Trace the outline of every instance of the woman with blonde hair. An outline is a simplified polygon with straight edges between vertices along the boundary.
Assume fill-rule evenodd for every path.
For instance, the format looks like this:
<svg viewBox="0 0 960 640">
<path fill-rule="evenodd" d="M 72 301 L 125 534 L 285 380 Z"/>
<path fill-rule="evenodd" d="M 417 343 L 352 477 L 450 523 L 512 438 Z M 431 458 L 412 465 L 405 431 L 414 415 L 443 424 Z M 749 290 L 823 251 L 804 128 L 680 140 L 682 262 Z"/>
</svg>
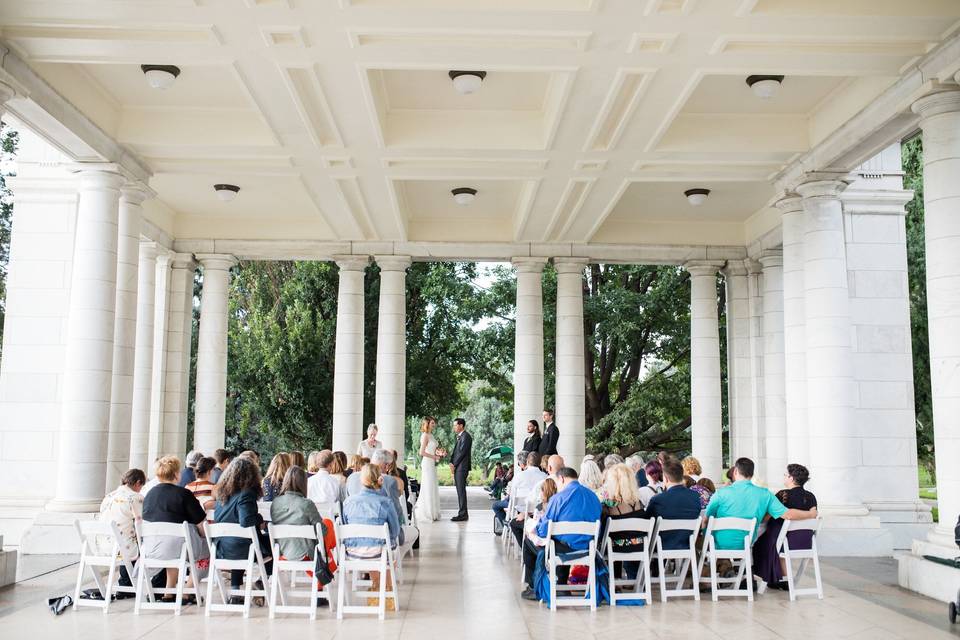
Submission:
<svg viewBox="0 0 960 640">
<path fill-rule="evenodd" d="M 284 452 L 280 452 L 274 456 L 262 481 L 263 499 L 266 503 L 272 501 L 280 492 L 282 485 L 283 479 L 291 465 L 290 455 Z"/>
<path fill-rule="evenodd" d="M 320 452 L 315 450 L 311 451 L 307 458 L 307 463 L 306 470 L 308 477 L 311 476 L 319 471 L 319 467 L 318 460 Z"/>
<path fill-rule="evenodd" d="M 328 473 L 339 481 L 343 487 L 346 483 L 347 477 L 347 473 L 346 457 L 344 453 L 339 451 L 337 452 L 333 452 L 333 459 L 327 469 Z"/>
<path fill-rule="evenodd" d="M 416 510 L 419 521 L 436 522 L 440 518 L 439 489 L 436 466 L 446 453 L 438 446 L 438 442 L 433 432 L 437 421 L 431 416 L 425 416 L 421 422 L 421 435 L 419 449 L 421 464 L 420 492 L 417 501 Z"/>
<path fill-rule="evenodd" d="M 701 478 L 702 474 L 702 467 L 698 459 L 692 456 L 687 456 L 680 461 L 683 469 L 684 475 L 690 476 L 695 482 Z"/>
<path fill-rule="evenodd" d="M 605 478 L 603 490 L 605 495 L 602 505 L 601 522 L 601 540 L 604 536 L 609 520 L 645 517 L 643 505 L 634 472 L 624 463 L 618 463 L 608 469 Z M 620 531 L 610 535 L 611 542 L 617 551 L 627 553 L 643 550 L 643 535 L 636 531 Z M 639 568 L 639 562 L 632 561 L 624 563 L 628 578 L 635 578 Z"/>
<path fill-rule="evenodd" d="M 579 475 L 579 483 L 584 486 L 590 489 L 599 495 L 601 494 L 603 479 L 600 469 L 592 455 L 584 458 L 580 466 Z"/>
<path fill-rule="evenodd" d="M 360 471 L 365 464 L 369 463 L 369 459 L 363 457 L 358 454 L 352 454 L 349 458 L 349 462 L 348 466 L 351 473 L 356 473 Z"/>
</svg>

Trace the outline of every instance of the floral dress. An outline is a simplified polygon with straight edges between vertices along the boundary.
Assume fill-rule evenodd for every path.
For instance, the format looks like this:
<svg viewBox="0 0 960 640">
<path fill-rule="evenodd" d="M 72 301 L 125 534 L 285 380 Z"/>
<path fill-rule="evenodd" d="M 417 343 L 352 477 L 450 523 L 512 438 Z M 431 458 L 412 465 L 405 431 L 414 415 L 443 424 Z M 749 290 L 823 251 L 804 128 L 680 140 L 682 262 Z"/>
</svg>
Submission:
<svg viewBox="0 0 960 640">
<path fill-rule="evenodd" d="M 139 557 L 135 522 L 142 520 L 143 496 L 124 485 L 120 487 L 105 496 L 101 504 L 99 519 L 105 521 L 112 521 L 116 523 L 121 535 L 120 543 L 122 554 L 133 561 Z M 112 542 L 104 536 L 98 536 L 97 545 L 99 552 L 107 554 L 112 547 Z"/>
</svg>

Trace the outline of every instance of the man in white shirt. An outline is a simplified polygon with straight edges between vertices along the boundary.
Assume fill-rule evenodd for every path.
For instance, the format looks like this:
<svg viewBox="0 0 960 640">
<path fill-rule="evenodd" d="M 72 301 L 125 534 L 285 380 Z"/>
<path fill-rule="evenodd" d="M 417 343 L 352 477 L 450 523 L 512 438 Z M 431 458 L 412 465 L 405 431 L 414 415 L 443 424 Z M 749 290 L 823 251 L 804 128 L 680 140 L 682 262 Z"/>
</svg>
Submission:
<svg viewBox="0 0 960 640">
<path fill-rule="evenodd" d="M 539 468 L 541 458 L 537 452 L 529 452 L 526 457 L 525 466 L 521 465 L 522 470 L 516 473 L 513 480 L 507 487 L 505 499 L 493 504 L 496 519 L 503 525 L 506 519 L 506 509 L 509 505 L 510 496 L 514 496 L 518 502 L 525 499 L 532 494 L 533 489 L 548 475 Z"/>
<path fill-rule="evenodd" d="M 340 502 L 343 497 L 343 488 L 339 479 L 331 475 L 328 470 L 334 459 L 333 453 L 329 450 L 324 450 L 318 453 L 317 459 L 319 470 L 307 480 L 307 498 L 317 503 L 327 503 Z"/>
</svg>

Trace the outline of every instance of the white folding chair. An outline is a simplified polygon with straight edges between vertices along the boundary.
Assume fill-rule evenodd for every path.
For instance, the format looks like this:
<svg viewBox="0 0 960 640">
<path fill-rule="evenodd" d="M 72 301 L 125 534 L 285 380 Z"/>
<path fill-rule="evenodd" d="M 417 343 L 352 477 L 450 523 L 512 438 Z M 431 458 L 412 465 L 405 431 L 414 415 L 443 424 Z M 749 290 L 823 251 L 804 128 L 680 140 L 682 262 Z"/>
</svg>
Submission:
<svg viewBox="0 0 960 640">
<path fill-rule="evenodd" d="M 202 592 L 199 586 L 199 574 L 190 541 L 191 537 L 189 527 L 195 526 L 187 522 L 180 523 L 152 522 L 143 521 L 136 524 L 140 551 L 140 556 L 137 562 L 134 613 L 139 614 L 142 609 L 172 610 L 179 616 L 182 609 L 182 601 L 185 594 L 194 594 L 199 606 L 203 604 Z M 145 551 L 144 539 L 156 536 L 167 536 L 181 539 L 181 550 L 178 558 L 166 560 L 148 557 Z M 169 568 L 174 568 L 178 571 L 176 587 L 153 587 L 148 574 L 152 568 L 164 571 Z M 175 594 L 175 602 L 162 602 L 155 596 L 159 594 Z M 187 586 L 188 570 L 194 586 Z M 145 591 L 149 602 L 143 602 Z"/>
<path fill-rule="evenodd" d="M 205 526 L 206 537 L 210 552 L 210 563 L 207 587 L 207 606 L 205 614 L 208 618 L 213 611 L 234 612 L 242 612 L 244 618 L 248 618 L 253 597 L 267 597 L 266 588 L 254 588 L 255 581 L 259 579 L 263 584 L 267 584 L 268 578 L 255 527 L 244 527 L 234 523 L 212 523 Z M 250 540 L 247 557 L 243 559 L 225 559 L 216 557 L 218 540 L 225 537 L 240 538 Z M 228 579 L 225 585 L 222 571 L 241 570 L 245 571 L 243 588 L 233 588 Z M 214 603 L 213 596 L 215 584 L 221 598 L 221 603 Z M 230 599 L 235 596 L 243 597 L 243 604 L 230 604 Z"/>
<path fill-rule="evenodd" d="M 636 600 L 638 594 L 643 594 L 645 602 L 650 603 L 652 590 L 650 572 L 651 557 L 650 553 L 656 533 L 656 520 L 645 518 L 610 518 L 607 524 L 603 547 L 608 570 L 610 604 L 615 606 L 618 600 Z M 629 552 L 619 551 L 614 543 L 615 534 L 620 532 L 633 532 L 642 537 L 642 550 Z M 615 562 L 639 562 L 636 579 L 617 578 Z M 633 592 L 617 592 L 617 587 L 628 587 L 633 586 Z"/>
<path fill-rule="evenodd" d="M 561 522 L 549 521 L 546 539 L 545 564 L 549 575 L 551 610 L 556 611 L 559 606 L 589 606 L 595 612 L 597 603 L 595 558 L 600 525 L 600 521 L 588 522 Z M 556 550 L 555 538 L 561 535 L 585 535 L 592 536 L 587 549 L 581 552 L 571 552 L 577 555 L 565 561 Z M 557 568 L 561 566 L 572 566 L 583 565 L 589 567 L 586 585 L 557 585 Z M 558 592 L 586 591 L 583 596 L 574 596 L 558 597 Z"/>
<path fill-rule="evenodd" d="M 314 502 L 321 517 L 331 520 L 331 522 L 337 522 L 340 518 L 341 507 L 339 502 L 334 501 L 332 502 Z"/>
<path fill-rule="evenodd" d="M 823 599 L 823 592 L 817 544 L 817 537 L 822 520 L 818 517 L 814 519 L 802 520 L 788 520 L 784 522 L 777 540 L 776 547 L 779 556 L 784 562 L 785 575 L 788 585 L 790 600 L 794 602 L 799 595 L 816 595 L 819 599 Z M 788 533 L 798 531 L 810 531 L 812 536 L 810 549 L 793 549 L 790 545 Z M 815 586 L 802 589 L 797 587 L 797 583 L 801 579 L 808 562 L 812 563 L 814 574 Z M 795 574 L 793 570 L 792 560 L 799 560 L 799 566 Z"/>
<path fill-rule="evenodd" d="M 271 502 L 263 501 L 262 500 L 257 502 L 258 511 L 262 518 L 264 522 L 269 522 L 272 520 L 271 511 Z"/>
<path fill-rule="evenodd" d="M 755 518 L 750 519 L 727 517 L 719 518 L 711 516 L 708 521 L 700 563 L 701 582 L 709 581 L 711 586 L 712 600 L 716 602 L 720 596 L 746 596 L 751 603 L 754 598 L 753 586 L 752 553 L 753 534 L 757 523 Z M 717 549 L 714 533 L 722 531 L 731 531 L 743 534 L 742 546 L 735 549 Z M 731 579 L 717 576 L 717 561 L 722 559 L 729 560 L 737 570 L 737 575 Z M 705 561 L 709 561 L 710 574 L 709 579 L 702 576 Z M 745 579 L 745 588 L 739 587 Z M 719 585 L 732 585 L 721 589 Z"/>
<path fill-rule="evenodd" d="M 135 593 L 136 589 L 132 586 L 122 586 L 118 585 L 120 562 L 125 567 L 128 576 L 133 577 L 133 563 L 119 543 L 121 536 L 117 526 L 113 521 L 93 520 L 81 521 L 76 519 L 74 523 L 81 542 L 81 549 L 76 586 L 73 599 L 73 609 L 83 606 L 99 607 L 107 614 L 113 594 L 117 592 Z M 80 599 L 86 569 L 90 570 L 97 588 L 103 599 Z M 107 554 L 103 554 L 96 538 L 103 537 L 107 539 L 110 549 Z M 105 582 L 100 571 L 102 567 L 108 568 Z"/>
<path fill-rule="evenodd" d="M 699 582 L 699 574 L 696 550 L 696 541 L 700 526 L 701 519 L 680 520 L 664 519 L 658 516 L 655 527 L 653 554 L 657 561 L 661 602 L 666 602 L 669 597 L 693 596 L 696 601 L 700 601 Z M 681 549 L 665 549 L 663 545 L 663 533 L 680 530 L 688 535 L 688 545 Z M 688 589 L 683 588 L 689 571 L 691 575 L 692 588 Z M 673 562 L 676 569 L 668 576 L 666 562 Z M 676 584 L 672 590 L 668 588 L 668 584 Z"/>
<path fill-rule="evenodd" d="M 510 520 L 512 519 L 517 498 L 512 492 L 508 496 L 508 504 L 505 512 L 504 529 L 501 533 L 501 538 L 500 542 L 503 550 L 506 554 L 511 551 L 512 537 L 505 534 L 509 527 Z"/>
<path fill-rule="evenodd" d="M 413 554 L 413 546 L 419 536 L 419 531 L 412 525 L 406 509 L 406 502 L 402 494 L 398 499 L 399 506 L 402 517 L 400 521 L 401 527 L 404 532 L 404 543 L 398 546 L 395 553 L 398 583 L 403 583 L 403 569 L 402 564 L 405 557 Z"/>
<path fill-rule="evenodd" d="M 395 560 L 390 545 L 389 527 L 385 522 L 383 525 L 337 524 L 338 574 L 338 591 L 337 618 L 342 619 L 344 613 L 377 614 L 380 620 L 385 619 L 387 598 L 393 598 L 395 610 L 400 611 Z M 364 538 L 380 541 L 381 547 L 381 554 L 372 558 L 358 558 L 350 556 L 344 541 L 356 538 Z M 370 581 L 349 580 L 359 574 L 379 571 L 379 592 L 357 591 L 357 586 L 369 586 Z M 348 604 L 354 594 L 364 598 L 378 597 L 378 606 L 365 606 Z M 393 586 L 389 591 L 387 587 L 389 576 L 393 576 Z"/>
<path fill-rule="evenodd" d="M 313 573 L 315 566 L 315 560 L 289 559 L 281 559 L 279 541 L 286 539 L 305 539 L 314 543 L 314 555 L 326 561 L 322 540 L 322 525 L 278 525 L 270 523 L 267 528 L 273 553 L 273 571 L 270 581 L 269 618 L 274 618 L 276 613 L 304 613 L 309 615 L 311 620 L 316 619 L 318 597 L 326 597 L 329 606 L 332 610 L 332 598 L 329 584 L 321 589 L 315 577 L 306 573 Z M 295 586 L 298 573 L 303 573 L 310 585 L 309 590 L 289 590 L 283 586 L 283 573 L 291 574 L 291 587 Z M 294 597 L 300 598 L 305 597 L 309 598 L 308 605 L 292 605 L 287 600 Z M 276 603 L 279 595 L 280 604 Z"/>
</svg>

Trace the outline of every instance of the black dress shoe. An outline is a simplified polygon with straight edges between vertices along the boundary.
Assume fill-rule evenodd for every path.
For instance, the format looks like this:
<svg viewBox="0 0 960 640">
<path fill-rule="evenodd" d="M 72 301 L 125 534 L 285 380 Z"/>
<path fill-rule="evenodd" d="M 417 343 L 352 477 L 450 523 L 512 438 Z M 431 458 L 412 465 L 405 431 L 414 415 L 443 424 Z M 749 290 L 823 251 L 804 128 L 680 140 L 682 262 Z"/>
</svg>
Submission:
<svg viewBox="0 0 960 640">
<path fill-rule="evenodd" d="M 452 523 L 453 522 L 464 522 L 468 520 L 468 516 L 466 515 L 458 515 L 451 518 Z"/>
<path fill-rule="evenodd" d="M 521 596 L 524 600 L 535 601 L 539 601 L 539 597 L 533 589 L 527 587 L 521 594 Z"/>
</svg>

